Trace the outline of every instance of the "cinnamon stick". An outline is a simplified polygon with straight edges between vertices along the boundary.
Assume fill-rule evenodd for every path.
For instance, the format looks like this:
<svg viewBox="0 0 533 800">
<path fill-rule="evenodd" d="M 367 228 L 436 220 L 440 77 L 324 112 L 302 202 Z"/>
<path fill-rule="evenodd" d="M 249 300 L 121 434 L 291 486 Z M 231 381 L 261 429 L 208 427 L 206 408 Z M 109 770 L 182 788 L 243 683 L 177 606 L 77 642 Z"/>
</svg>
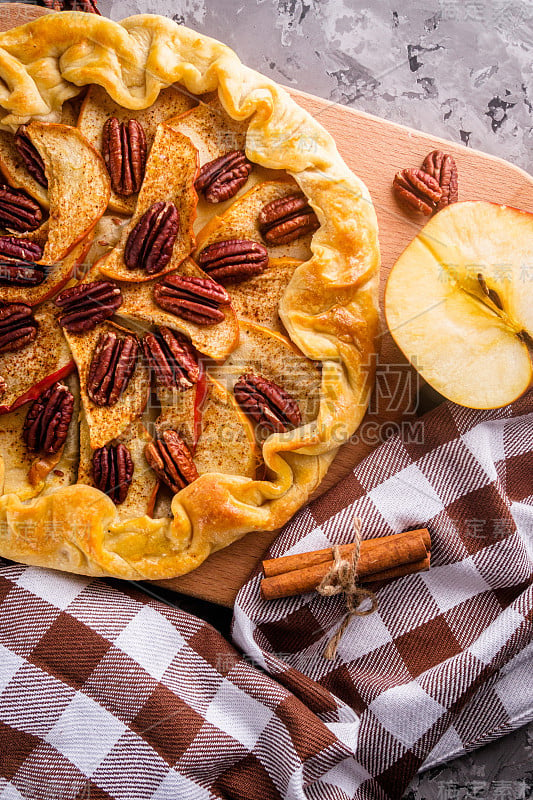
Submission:
<svg viewBox="0 0 533 800">
<path fill-rule="evenodd" d="M 410 571 L 418 571 L 412 565 L 425 563 L 428 552 L 427 545 L 429 534 L 426 530 L 422 530 L 372 540 L 366 540 L 361 543 L 357 574 L 360 581 L 379 581 L 399 576 L 390 572 L 410 565 Z M 311 561 L 311 565 L 266 577 L 261 581 L 261 593 L 264 599 L 273 599 L 300 594 L 314 590 L 333 566 L 332 550 L 316 551 L 310 554 L 298 554 L 299 563 L 305 565 Z M 329 560 L 312 564 L 316 552 L 329 554 Z M 341 547 L 341 554 L 345 557 L 353 551 L 353 545 L 346 545 L 344 553 Z M 287 563 L 286 559 L 291 557 L 285 557 L 281 559 Z"/>
<path fill-rule="evenodd" d="M 264 560 L 262 564 L 265 577 L 269 577 L 331 561 L 333 557 L 331 547 L 321 550 Z M 429 531 L 424 528 L 388 536 L 361 541 L 361 556 L 366 552 L 376 547 L 380 548 L 384 543 L 399 541 L 403 539 L 411 539 L 419 534 L 423 538 L 428 552 L 431 548 L 431 541 Z M 353 542 L 340 546 L 340 553 L 343 558 L 349 558 L 354 548 Z"/>
<path fill-rule="evenodd" d="M 369 588 L 373 589 L 377 588 L 386 582 L 397 578 L 423 571 L 427 571 L 430 567 L 430 561 L 431 555 L 429 551 L 425 558 L 413 563 L 401 565 L 367 577 L 360 580 Z"/>
</svg>

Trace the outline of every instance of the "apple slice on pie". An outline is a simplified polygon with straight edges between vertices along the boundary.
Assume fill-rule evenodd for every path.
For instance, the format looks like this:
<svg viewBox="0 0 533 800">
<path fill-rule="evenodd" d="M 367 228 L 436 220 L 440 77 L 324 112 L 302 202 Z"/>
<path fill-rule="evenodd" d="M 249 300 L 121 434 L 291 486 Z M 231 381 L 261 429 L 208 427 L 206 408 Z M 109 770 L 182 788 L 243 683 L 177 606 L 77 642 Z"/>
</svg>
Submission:
<svg viewBox="0 0 533 800">
<path fill-rule="evenodd" d="M 145 327 L 151 324 L 167 326 L 183 333 L 190 338 L 195 348 L 205 355 L 216 360 L 222 359 L 236 347 L 239 337 L 239 325 L 228 294 L 224 288 L 210 279 L 196 264 L 192 259 L 188 258 L 181 265 L 178 271 L 148 283 L 133 284 L 121 283 L 122 302 L 117 314 L 132 323 L 139 323 Z"/>
<path fill-rule="evenodd" d="M 81 401 L 88 429 L 91 448 L 95 449 L 120 436 L 132 422 L 142 414 L 148 400 L 150 389 L 150 377 L 141 355 L 137 338 L 133 333 L 110 322 L 104 322 L 91 330 L 78 333 L 64 331 L 76 364 L 80 381 Z"/>
<path fill-rule="evenodd" d="M 119 125 L 127 128 L 129 120 L 134 120 L 143 130 L 146 143 L 146 151 L 149 153 L 159 124 L 185 112 L 196 104 L 196 99 L 172 86 L 162 90 L 153 105 L 146 109 L 134 110 L 125 109 L 113 100 L 103 88 L 93 84 L 89 89 L 82 105 L 77 126 L 90 143 L 99 153 L 103 153 L 104 128 L 110 119 L 116 119 Z M 109 210 L 132 216 L 135 210 L 138 191 L 124 192 L 124 187 L 118 192 L 112 187 L 109 203 Z M 108 169 L 113 173 L 113 167 L 108 164 Z"/>
<path fill-rule="evenodd" d="M 16 134 L 3 130 L 0 133 L 0 169 L 7 180 L 8 184 L 14 187 L 22 189 L 38 202 L 41 207 L 45 209 L 49 208 L 48 188 L 46 179 L 39 182 L 28 170 L 27 166 L 16 143 L 17 139 Z M 78 98 L 74 98 L 64 103 L 62 108 L 59 122 L 64 125 L 75 126 L 77 121 L 78 115 L 77 107 L 79 103 Z"/>
<path fill-rule="evenodd" d="M 184 392 L 178 393 L 172 397 L 161 395 L 161 413 L 156 423 L 156 429 L 158 437 L 167 429 L 175 430 L 187 444 L 199 475 L 210 471 L 254 478 L 260 459 L 260 451 L 256 444 L 252 425 L 235 400 L 233 394 L 229 392 L 217 381 L 208 375 L 205 387 L 201 388 L 202 399 L 197 400 L 198 388 L 194 387 Z M 200 420 L 195 420 L 195 411 L 199 405 Z"/>
<path fill-rule="evenodd" d="M 5 392 L 0 396 L 0 413 L 4 413 L 38 397 L 47 387 L 63 378 L 74 370 L 74 362 L 68 345 L 57 322 L 57 314 L 52 302 L 48 301 L 40 306 L 34 311 L 26 304 L 10 304 L 0 309 L 0 314 L 4 313 L 15 314 L 19 320 L 25 318 L 25 328 L 29 331 L 28 340 L 24 347 L 10 351 L 0 352 L 0 373 L 6 384 Z"/>
<path fill-rule="evenodd" d="M 107 208 L 110 191 L 109 177 L 102 158 L 76 128 L 58 124 L 33 122 L 24 128 L 28 147 L 33 147 L 42 160 L 48 184 L 50 211 L 48 235 L 43 254 L 43 262 L 53 264 L 61 259 L 91 231 Z"/>
<path fill-rule="evenodd" d="M 38 408 L 43 392 L 35 399 L 2 416 L 0 428 L 0 488 L 3 493 L 15 492 L 21 500 L 27 500 L 42 493 L 47 494 L 61 487 L 76 483 L 79 447 L 77 421 L 79 410 L 79 404 L 76 378 L 71 375 L 64 381 L 58 381 L 50 386 L 47 393 L 56 397 L 55 404 L 58 408 L 64 398 L 68 407 L 68 426 L 61 436 L 49 436 L 47 442 L 35 432 L 35 422 L 38 422 Z M 45 433 L 52 422 L 48 420 Z"/>
<path fill-rule="evenodd" d="M 245 280 L 228 284 L 226 288 L 231 299 L 231 303 L 239 319 L 261 325 L 279 333 L 287 335 L 279 316 L 279 304 L 287 286 L 295 270 L 302 262 L 296 259 L 286 257 L 269 259 L 268 267 L 264 271 Z"/>
<path fill-rule="evenodd" d="M 321 371 L 317 364 L 303 355 L 287 338 L 262 326 L 242 321 L 240 325 L 240 338 L 238 347 L 230 354 L 223 364 L 214 367 L 209 373 L 229 391 L 235 391 L 235 386 L 245 374 L 263 378 L 284 390 L 297 404 L 300 419 L 298 423 L 303 425 L 317 418 L 320 399 Z M 264 420 L 260 420 L 257 429 L 261 439 L 274 430 L 267 425 L 262 428 Z"/>
<path fill-rule="evenodd" d="M 91 447 L 89 428 L 85 415 L 82 413 L 80 421 L 80 458 L 77 479 L 78 483 L 96 487 L 111 497 L 115 503 L 119 521 L 145 516 L 151 516 L 153 512 L 158 488 L 158 479 L 144 458 L 144 448 L 151 440 L 147 430 L 139 419 L 134 420 L 121 434 L 97 448 Z M 119 463 L 121 456 L 125 465 L 123 469 Z"/>
<path fill-rule="evenodd" d="M 53 265 L 42 263 L 42 258 L 36 261 L 26 260 L 22 263 L 14 263 L 6 260 L 0 269 L 0 291 L 1 299 L 5 302 L 22 302 L 32 306 L 39 305 L 57 294 L 68 282 L 74 276 L 78 277 L 84 268 L 85 260 L 91 244 L 91 233 L 86 239 L 77 245 L 64 257 Z M 17 243 L 23 247 L 21 251 L 26 258 L 27 240 L 19 239 Z"/>
<path fill-rule="evenodd" d="M 288 176 L 284 179 L 265 181 L 258 183 L 237 199 L 223 214 L 214 216 L 197 235 L 197 246 L 195 257 L 201 265 L 201 257 L 208 247 L 220 242 L 238 240 L 253 240 L 265 247 L 270 258 L 288 257 L 304 261 L 311 257 L 310 247 L 311 235 L 318 227 L 318 220 L 295 181 Z"/>
<path fill-rule="evenodd" d="M 146 166 L 144 177 L 133 217 L 123 230 L 119 242 L 98 264 L 101 274 L 116 280 L 134 282 L 150 281 L 155 275 L 162 275 L 176 269 L 193 250 L 195 243 L 193 229 L 197 199 L 194 184 L 197 172 L 197 150 L 186 137 L 162 123 L 157 130 Z"/>
</svg>

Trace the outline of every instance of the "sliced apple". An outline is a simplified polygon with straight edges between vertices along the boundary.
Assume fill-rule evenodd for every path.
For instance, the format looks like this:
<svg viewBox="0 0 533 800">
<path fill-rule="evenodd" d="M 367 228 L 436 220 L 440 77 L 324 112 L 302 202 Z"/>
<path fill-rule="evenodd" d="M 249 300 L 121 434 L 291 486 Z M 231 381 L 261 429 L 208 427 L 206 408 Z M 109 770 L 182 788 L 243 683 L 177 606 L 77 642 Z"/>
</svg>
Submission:
<svg viewBox="0 0 533 800">
<path fill-rule="evenodd" d="M 131 333 L 110 322 L 104 322 L 91 331 L 79 334 L 64 332 L 76 364 L 80 380 L 81 401 L 89 429 L 91 449 L 95 449 L 118 437 L 134 420 L 141 416 L 146 405 L 150 390 L 150 378 L 148 370 L 141 357 L 138 358 L 135 371 L 126 389 L 117 402 L 111 406 L 98 406 L 89 398 L 86 388 L 88 372 L 96 345 L 101 334 L 111 330 L 117 333 Z"/>
<path fill-rule="evenodd" d="M 89 89 L 82 106 L 78 121 L 78 127 L 87 139 L 99 153 L 102 149 L 102 135 L 103 127 L 107 119 L 113 117 L 117 118 L 119 122 L 124 122 L 130 119 L 136 119 L 142 126 L 146 136 L 148 151 L 152 144 L 158 125 L 165 121 L 191 109 L 197 103 L 192 97 L 172 86 L 162 90 L 154 104 L 146 109 L 135 111 L 126 109 L 114 102 L 103 88 L 93 84 Z M 133 214 L 137 200 L 137 195 L 126 197 L 118 196 L 112 189 L 109 204 L 110 210 L 129 215 Z"/>
<path fill-rule="evenodd" d="M 43 159 L 48 183 L 50 210 L 48 237 L 43 255 L 43 263 L 54 263 L 63 259 L 68 252 L 90 232 L 107 207 L 110 191 L 110 180 L 102 158 L 77 129 L 69 126 L 50 123 L 32 122 L 26 129 L 29 137 Z"/>
<path fill-rule="evenodd" d="M 75 401 L 73 413 L 66 440 L 62 448 L 55 454 L 49 456 L 37 454 L 26 447 L 23 437 L 23 427 L 31 404 L 26 404 L 7 414 L 3 415 L 0 427 L 0 488 L 3 493 L 15 493 L 23 500 L 32 498 L 41 493 L 48 493 L 60 487 L 73 484 L 76 480 L 78 456 L 78 430 L 77 419 L 79 411 L 79 395 L 75 376 L 70 376 L 65 382 L 74 395 Z"/>
<path fill-rule="evenodd" d="M 153 512 L 158 488 L 158 480 L 146 461 L 144 457 L 144 447 L 150 440 L 150 436 L 139 419 L 133 421 L 113 443 L 123 443 L 129 450 L 134 468 L 132 482 L 129 488 L 127 496 L 124 502 L 116 506 L 119 521 L 125 521 L 146 515 L 151 516 Z M 89 428 L 85 415 L 82 413 L 80 420 L 80 457 L 77 482 L 94 486 L 92 460 L 94 448 L 91 446 Z"/>
<path fill-rule="evenodd" d="M 32 197 L 45 209 L 49 209 L 49 201 L 48 190 L 34 179 L 27 171 L 25 164 L 14 144 L 14 133 L 2 130 L 0 133 L 0 169 L 3 175 L 9 184 L 15 188 L 23 189 Z"/>
<path fill-rule="evenodd" d="M 130 221 L 126 218 L 109 214 L 105 214 L 100 219 L 94 229 L 93 236 L 90 249 L 86 257 L 87 264 L 91 266 L 108 254 L 119 241 L 124 227 Z"/>
<path fill-rule="evenodd" d="M 132 284 L 121 283 L 121 287 L 123 301 L 116 315 L 145 328 L 152 325 L 163 325 L 182 332 L 190 339 L 197 350 L 211 358 L 218 360 L 225 358 L 237 345 L 239 337 L 239 324 L 232 306 L 221 306 L 225 318 L 220 323 L 206 326 L 189 322 L 160 308 L 153 301 L 153 287 L 155 280 L 150 283 Z M 192 259 L 186 259 L 178 270 L 179 274 L 203 277 L 207 277 Z M 95 272 L 99 268 L 100 262 L 95 265 Z"/>
<path fill-rule="evenodd" d="M 516 209 L 486 202 L 465 202 L 451 205 L 439 212 L 420 232 L 402 254 L 391 271 L 385 292 L 385 310 L 387 323 L 397 344 L 428 383 L 445 397 L 461 405 L 481 409 L 501 407 L 513 401 L 527 390 L 533 379 L 531 359 L 526 342 L 533 334 L 533 281 L 528 273 L 533 263 L 533 215 Z"/>
<path fill-rule="evenodd" d="M 158 275 L 159 276 L 176 269 L 192 251 L 195 245 L 193 230 L 193 224 L 196 212 L 197 196 L 194 185 L 198 169 L 197 164 L 197 151 L 186 137 L 162 123 L 157 130 L 147 162 L 144 180 L 139 193 L 134 215 L 122 231 L 120 240 L 110 253 L 101 260 L 98 265 L 101 273 L 116 280 L 135 282 L 150 281 L 154 276 L 141 269 L 128 269 L 124 261 L 124 250 L 130 233 L 146 211 L 156 202 L 165 201 L 174 203 L 179 212 L 179 228 L 169 263 Z"/>
<path fill-rule="evenodd" d="M 169 428 L 176 430 L 182 437 L 193 453 L 194 462 L 199 474 L 210 472 L 218 472 L 254 478 L 260 455 L 255 440 L 253 426 L 237 405 L 232 394 L 213 378 L 207 376 L 205 396 L 201 406 L 200 434 L 196 441 L 194 416 L 195 408 L 195 388 L 175 395 L 172 404 L 166 405 L 162 404 L 162 412 L 156 424 L 157 433 Z"/>
<path fill-rule="evenodd" d="M 71 353 L 62 331 L 57 322 L 54 306 L 51 302 L 46 302 L 35 311 L 35 318 L 38 324 L 38 335 L 31 343 L 19 350 L 0 354 L 0 374 L 6 382 L 7 388 L 1 399 L 0 413 L 5 413 L 38 396 L 51 384 L 63 378 L 74 370 L 74 364 Z"/>
<path fill-rule="evenodd" d="M 318 416 L 320 399 L 321 371 L 317 364 L 304 356 L 290 341 L 280 334 L 249 322 L 240 322 L 240 344 L 229 356 L 225 362 L 210 369 L 209 375 L 221 383 L 229 392 L 242 374 L 249 372 L 260 375 L 276 383 L 286 390 L 297 402 L 302 416 L 302 425 L 312 421 Z"/>
<path fill-rule="evenodd" d="M 198 151 L 200 168 L 211 161 L 234 150 L 245 150 L 247 122 L 233 120 L 225 111 L 216 97 L 205 103 L 201 103 L 194 108 L 167 122 L 169 126 L 187 136 Z M 230 200 L 217 204 L 208 204 L 200 193 L 194 231 L 199 231 L 216 214 L 220 215 L 240 196 L 259 180 L 265 180 L 275 175 L 274 171 L 267 171 L 255 165 L 246 183 Z"/>
<path fill-rule="evenodd" d="M 61 108 L 61 116 L 60 120 L 61 124 L 76 127 L 77 125 L 83 103 L 87 93 L 87 87 L 82 87 L 77 95 L 64 102 Z"/>
<path fill-rule="evenodd" d="M 269 261 L 269 267 L 262 273 L 243 281 L 227 285 L 226 288 L 231 298 L 232 305 L 239 319 L 252 322 L 263 326 L 280 333 L 284 333 L 285 329 L 281 322 L 278 311 L 280 301 L 295 270 L 302 262 L 292 258 L 274 258 Z"/>
<path fill-rule="evenodd" d="M 224 213 L 217 214 L 198 232 L 196 253 L 200 252 L 214 242 L 231 239 L 251 239 L 265 244 L 259 229 L 258 220 L 259 211 L 268 203 L 291 194 L 300 193 L 299 187 L 291 177 L 277 180 L 263 182 L 254 186 L 230 205 Z M 267 247 L 270 257 L 282 258 L 287 257 L 304 261 L 308 260 L 311 256 L 310 244 L 312 236 L 308 234 L 287 244 Z"/>
<path fill-rule="evenodd" d="M 14 134 L 6 131 L 0 131 L 0 169 L 9 184 L 16 188 L 22 188 L 40 204 L 45 209 L 49 209 L 49 199 L 48 190 L 35 180 L 29 173 L 14 143 Z M 75 126 L 78 116 L 80 101 L 78 96 L 64 102 L 61 111 L 61 117 L 60 121 L 62 125 Z"/>
<path fill-rule="evenodd" d="M 166 121 L 169 126 L 187 136 L 198 150 L 200 167 L 220 156 L 233 150 L 244 150 L 247 127 L 247 122 L 234 120 L 225 112 L 219 103 L 215 102 L 201 103 L 194 108 Z"/>
<path fill-rule="evenodd" d="M 8 286 L 0 286 L 0 299 L 6 302 L 23 302 L 32 306 L 38 305 L 58 293 L 73 276 L 77 276 L 84 267 L 87 254 L 91 245 L 92 232 L 86 239 L 79 244 L 60 261 L 52 265 L 44 281 L 40 285 L 30 287 Z M 45 263 L 41 261 L 36 263 Z"/>
</svg>

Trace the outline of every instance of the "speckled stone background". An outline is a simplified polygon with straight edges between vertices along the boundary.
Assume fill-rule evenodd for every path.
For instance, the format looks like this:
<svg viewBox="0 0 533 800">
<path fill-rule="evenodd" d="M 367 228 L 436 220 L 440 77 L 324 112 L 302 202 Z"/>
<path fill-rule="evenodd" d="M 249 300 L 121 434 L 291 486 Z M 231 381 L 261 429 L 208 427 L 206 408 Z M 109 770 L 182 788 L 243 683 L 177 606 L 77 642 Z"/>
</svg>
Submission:
<svg viewBox="0 0 533 800">
<path fill-rule="evenodd" d="M 358 0 L 112 0 L 98 0 L 103 13 L 117 20 L 136 13 L 161 13 L 232 46 L 244 62 L 277 81 L 502 157 L 533 173 L 533 0 L 375 0 L 365 3 Z M 533 723 L 480 750 L 415 778 L 404 800 L 525 800 L 533 797 Z M 185 599 L 180 604 L 226 630 L 226 613 Z M 532 684 L 523 690 L 533 692 Z"/>
</svg>

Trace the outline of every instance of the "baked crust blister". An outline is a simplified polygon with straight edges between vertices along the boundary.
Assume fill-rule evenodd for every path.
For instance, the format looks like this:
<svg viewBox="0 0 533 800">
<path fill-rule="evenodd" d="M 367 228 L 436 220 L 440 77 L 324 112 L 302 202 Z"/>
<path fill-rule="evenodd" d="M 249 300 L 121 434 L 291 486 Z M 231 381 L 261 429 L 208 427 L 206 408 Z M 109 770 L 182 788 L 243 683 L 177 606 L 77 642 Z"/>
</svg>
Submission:
<svg viewBox="0 0 533 800">
<path fill-rule="evenodd" d="M 230 358 L 227 370 L 222 363 L 209 378 L 213 425 L 218 419 L 217 402 L 238 429 L 241 444 L 247 442 L 246 424 L 228 404 L 235 378 L 231 369 L 231 353 L 245 349 L 245 358 L 260 358 L 262 324 L 272 328 L 272 361 L 264 353 L 263 375 L 270 367 L 273 375 L 291 346 L 295 358 L 312 360 L 318 389 L 319 407 L 291 431 L 271 434 L 261 440 L 263 475 L 259 477 L 200 471 L 199 477 L 171 498 L 171 516 L 128 516 L 104 493 L 87 482 L 47 490 L 27 501 L 11 490 L 0 497 L 0 555 L 24 562 L 92 575 L 110 575 L 131 579 L 161 579 L 183 574 L 197 567 L 208 555 L 252 531 L 278 528 L 287 521 L 320 483 L 340 445 L 350 438 L 363 418 L 374 381 L 373 363 L 378 329 L 377 295 L 379 272 L 379 253 L 376 216 L 367 189 L 342 161 L 330 135 L 277 84 L 243 65 L 229 47 L 157 15 L 137 15 L 118 23 L 77 11 L 45 16 L 0 35 L 0 128 L 13 132 L 36 117 L 43 123 L 59 122 L 63 104 L 88 84 L 103 87 L 113 101 L 128 110 L 150 109 L 161 91 L 175 83 L 195 97 L 211 94 L 230 118 L 231 137 L 245 137 L 246 157 L 269 178 L 272 170 L 284 170 L 307 198 L 321 226 L 307 237 L 311 255 L 305 261 L 289 247 L 276 246 L 271 266 L 279 264 L 287 284 L 269 291 L 269 271 L 228 288 L 239 310 L 241 339 L 226 336 L 214 355 Z M 254 300 L 265 286 L 270 304 L 278 303 L 279 320 L 272 305 L 251 320 Z M 193 117 L 175 129 L 195 142 Z M 129 284 L 129 294 L 149 288 L 150 281 Z M 207 155 L 199 154 L 200 162 L 217 157 L 217 147 Z M 225 201 L 215 213 L 222 214 L 234 201 Z M 194 341 L 192 322 L 182 330 Z M 121 206 L 120 198 L 112 194 L 112 210 Z M 253 181 L 236 196 L 246 198 Z M 143 508 L 136 494 L 132 509 Z M 153 491 L 145 508 L 153 508 Z M 283 195 L 283 186 L 269 191 Z M 232 148 L 219 143 L 222 153 Z M 100 242 L 97 228 L 94 247 Z"/>
</svg>

